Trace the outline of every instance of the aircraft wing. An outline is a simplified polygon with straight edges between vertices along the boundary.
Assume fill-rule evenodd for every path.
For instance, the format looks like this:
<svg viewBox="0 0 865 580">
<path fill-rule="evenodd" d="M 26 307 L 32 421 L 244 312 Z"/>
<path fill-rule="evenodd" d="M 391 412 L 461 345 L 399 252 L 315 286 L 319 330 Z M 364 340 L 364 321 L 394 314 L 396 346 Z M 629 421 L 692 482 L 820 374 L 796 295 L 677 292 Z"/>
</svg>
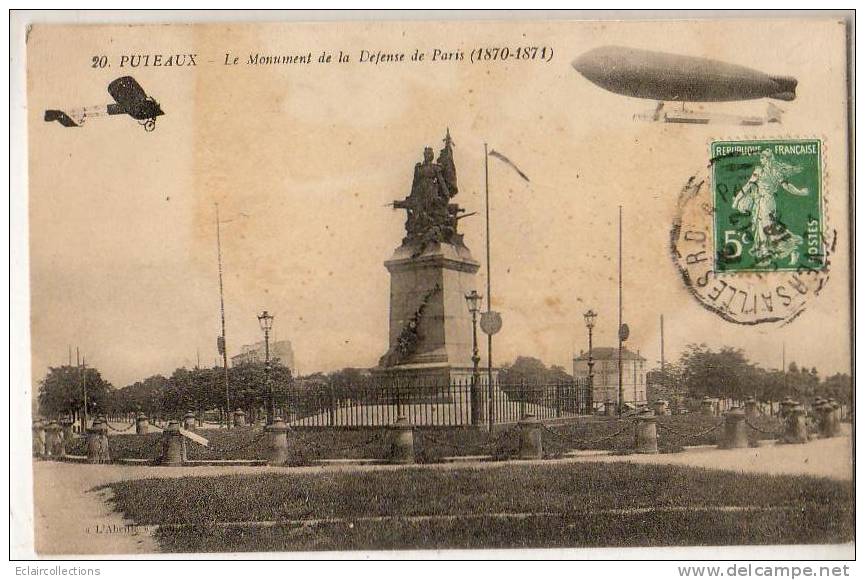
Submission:
<svg viewBox="0 0 865 580">
<path fill-rule="evenodd" d="M 65 127 L 77 127 L 81 126 L 81 121 L 77 122 L 67 114 L 65 112 L 58 110 L 45 110 L 44 120 L 47 122 L 52 122 L 56 121 Z"/>
<path fill-rule="evenodd" d="M 129 76 L 125 76 L 114 80 L 108 86 L 108 92 L 117 103 L 126 106 L 139 104 L 147 99 L 147 95 L 143 89 L 133 77 Z"/>
</svg>

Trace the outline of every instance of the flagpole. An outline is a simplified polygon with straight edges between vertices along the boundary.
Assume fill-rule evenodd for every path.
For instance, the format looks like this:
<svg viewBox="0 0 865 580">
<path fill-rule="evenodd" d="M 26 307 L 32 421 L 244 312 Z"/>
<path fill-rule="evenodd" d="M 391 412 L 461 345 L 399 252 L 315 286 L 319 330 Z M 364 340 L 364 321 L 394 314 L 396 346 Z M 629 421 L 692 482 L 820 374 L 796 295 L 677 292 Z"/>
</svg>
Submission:
<svg viewBox="0 0 865 580">
<path fill-rule="evenodd" d="M 622 329 L 622 205 L 619 206 L 618 242 L 618 327 L 617 332 L 619 341 L 618 344 L 618 359 L 617 363 L 618 369 L 618 382 L 619 414 L 621 415 L 624 410 L 624 396 L 622 372 L 622 352 L 623 348 Z"/>
<path fill-rule="evenodd" d="M 228 368 L 227 357 L 227 346 L 223 286 L 223 272 L 221 250 L 221 243 L 218 204 L 215 204 L 216 214 L 216 223 L 218 262 L 219 287 L 220 299 L 221 330 L 223 367 L 226 407 L 226 428 L 230 430 L 231 424 L 231 417 Z"/>
<path fill-rule="evenodd" d="M 491 311 L 492 298 L 491 287 L 491 264 L 490 233 L 489 179 L 488 144 L 484 142 L 485 158 L 485 213 L 486 235 L 486 272 L 487 294 L 487 312 Z M 487 389 L 488 405 L 488 427 L 490 432 L 492 432 L 494 423 L 493 410 L 494 409 L 493 398 L 492 350 L 492 333 L 487 333 L 487 373 L 488 385 Z"/>
<path fill-rule="evenodd" d="M 82 357 L 82 384 L 83 392 L 84 408 L 83 425 L 82 432 L 86 433 L 87 425 L 88 421 L 87 400 L 87 390 L 86 371 L 87 373 L 86 365 L 86 361 L 84 357 Z"/>
</svg>

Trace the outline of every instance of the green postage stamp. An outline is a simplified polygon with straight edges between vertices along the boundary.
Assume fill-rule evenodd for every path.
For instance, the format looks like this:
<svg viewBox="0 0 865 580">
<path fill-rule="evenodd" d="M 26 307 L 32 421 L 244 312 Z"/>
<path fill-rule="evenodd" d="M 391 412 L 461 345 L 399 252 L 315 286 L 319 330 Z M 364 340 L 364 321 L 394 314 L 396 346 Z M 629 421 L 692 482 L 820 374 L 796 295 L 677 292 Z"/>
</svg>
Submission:
<svg viewBox="0 0 865 580">
<path fill-rule="evenodd" d="M 816 139 L 797 140 L 716 141 L 711 144 L 711 183 L 714 206 L 714 243 L 715 269 L 718 273 L 822 270 L 825 265 L 822 206 L 822 143 Z"/>
</svg>

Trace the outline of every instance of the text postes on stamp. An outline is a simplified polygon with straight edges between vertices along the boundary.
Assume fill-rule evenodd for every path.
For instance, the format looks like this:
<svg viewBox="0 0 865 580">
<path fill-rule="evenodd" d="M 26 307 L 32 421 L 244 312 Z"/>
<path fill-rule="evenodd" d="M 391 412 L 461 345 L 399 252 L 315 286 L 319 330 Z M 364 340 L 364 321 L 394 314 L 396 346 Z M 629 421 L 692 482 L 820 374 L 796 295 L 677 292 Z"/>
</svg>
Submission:
<svg viewBox="0 0 865 580">
<path fill-rule="evenodd" d="M 821 182 L 821 144 L 819 140 L 771 141 L 725 141 L 712 143 L 710 154 L 712 159 L 710 180 L 714 211 L 714 253 L 715 267 L 718 272 L 757 272 L 796 271 L 800 269 L 822 269 L 825 264 L 822 239 Z"/>
<path fill-rule="evenodd" d="M 784 323 L 791 321 L 803 311 L 808 300 L 820 293 L 828 279 L 832 242 L 825 225 L 822 146 L 817 139 L 717 141 L 710 145 L 708 167 L 690 178 L 681 192 L 671 235 L 672 256 L 688 289 L 701 305 L 728 321 L 741 324 Z"/>
</svg>

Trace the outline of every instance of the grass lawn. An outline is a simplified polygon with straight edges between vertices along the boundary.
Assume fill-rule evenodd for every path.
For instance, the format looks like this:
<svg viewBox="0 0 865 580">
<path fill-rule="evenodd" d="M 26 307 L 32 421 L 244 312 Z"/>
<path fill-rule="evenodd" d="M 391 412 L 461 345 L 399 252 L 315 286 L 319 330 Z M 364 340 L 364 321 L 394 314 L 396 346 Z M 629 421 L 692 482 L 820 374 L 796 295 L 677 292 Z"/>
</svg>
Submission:
<svg viewBox="0 0 865 580">
<path fill-rule="evenodd" d="M 504 465 L 483 469 L 371 471 L 310 474 L 271 474 L 136 480 L 111 484 L 116 509 L 138 525 L 158 525 L 156 540 L 168 552 L 479 548 L 839 543 L 853 540 L 853 484 L 808 477 L 746 475 L 675 466 L 582 463 L 547 465 Z M 247 522 L 277 522 L 268 526 L 254 526 Z M 225 522 L 245 522 L 235 527 L 219 525 Z"/>
<path fill-rule="evenodd" d="M 290 450 L 290 463 L 297 465 L 309 464 L 318 459 L 348 458 L 385 459 L 389 449 L 389 431 L 385 428 L 298 429 L 288 435 Z M 435 463 L 448 456 L 491 455 L 498 460 L 516 456 L 518 449 L 518 433 L 513 426 L 498 426 L 492 435 L 481 429 L 461 427 L 443 428 L 415 427 L 415 451 L 418 463 Z M 615 419 L 587 418 L 576 422 L 552 427 L 543 433 L 544 448 L 548 456 L 556 456 L 573 449 L 601 449 L 623 452 L 633 449 L 635 436 L 633 421 L 621 422 Z M 196 431 L 211 442 L 208 448 L 192 443 L 187 444 L 188 458 L 192 460 L 209 460 L 266 459 L 266 447 L 260 428 L 245 427 L 231 430 L 210 430 Z M 723 429 L 709 430 L 723 421 L 721 417 L 706 417 L 697 415 L 658 416 L 658 443 L 661 452 L 674 452 L 686 445 L 717 444 Z M 109 446 L 112 459 L 136 458 L 154 460 L 160 456 L 162 435 L 158 432 L 145 435 L 117 434 L 109 435 Z M 754 424 L 764 431 L 776 431 L 781 428 L 777 419 L 761 417 Z M 80 437 L 68 447 L 67 452 L 74 455 L 86 455 L 84 439 Z M 749 429 L 752 442 L 772 435 Z"/>
</svg>

